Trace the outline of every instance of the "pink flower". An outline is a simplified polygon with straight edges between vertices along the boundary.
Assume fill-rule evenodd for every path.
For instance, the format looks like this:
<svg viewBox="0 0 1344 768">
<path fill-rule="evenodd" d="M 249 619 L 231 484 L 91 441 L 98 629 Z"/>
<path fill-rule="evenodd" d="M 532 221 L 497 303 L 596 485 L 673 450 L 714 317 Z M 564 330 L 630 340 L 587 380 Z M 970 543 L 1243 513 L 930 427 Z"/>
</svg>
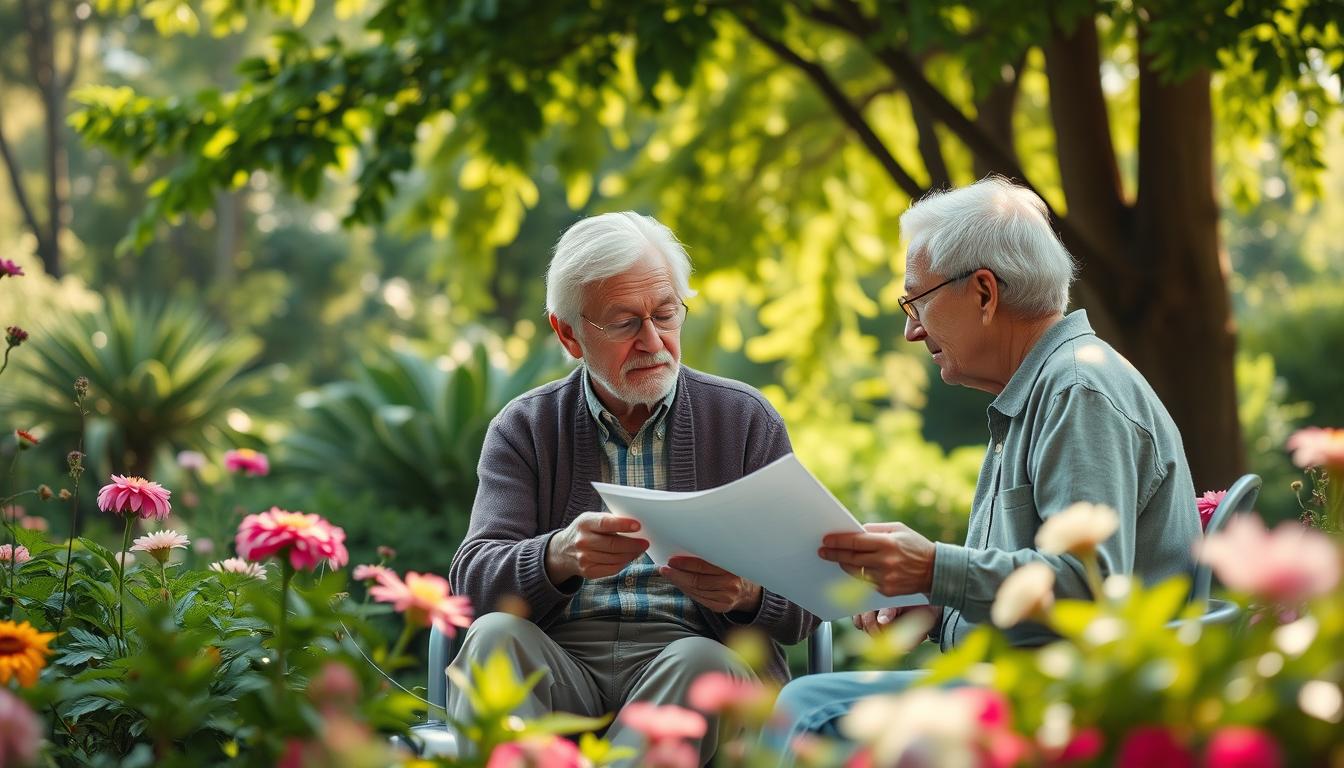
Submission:
<svg viewBox="0 0 1344 768">
<path fill-rule="evenodd" d="M 698 768 L 700 764 L 699 751 L 688 742 L 677 739 L 667 739 L 653 742 L 645 752 L 640 768 Z"/>
<path fill-rule="evenodd" d="M 1076 732 L 1052 762 L 1062 764 L 1093 761 L 1101 753 L 1104 746 L 1104 738 L 1102 732 L 1094 727 L 1088 727 Z"/>
<path fill-rule="evenodd" d="M 13 261 L 5 259 L 0 259 L 0 278 L 7 276 L 13 277 L 22 276 L 25 274 L 22 268 Z"/>
<path fill-rule="evenodd" d="M 434 627 L 451 638 L 456 632 L 455 627 L 466 627 L 471 623 L 472 613 L 469 598 L 462 596 L 452 596 L 448 581 L 437 575 L 408 572 L 404 582 L 392 571 L 386 569 L 378 578 L 378 584 L 369 589 L 369 595 L 379 602 L 392 603 L 398 612 L 405 612 L 408 622 L 415 625 Z"/>
<path fill-rule="evenodd" d="M 307 689 L 308 697 L 322 709 L 351 709 L 357 705 L 360 697 L 361 689 L 360 682 L 348 665 L 334 661 L 328 661 L 323 666 L 319 673 L 310 680 Z"/>
<path fill-rule="evenodd" d="M 485 768 L 580 768 L 586 764 L 577 746 L 564 738 L 552 735 L 499 744 L 491 753 Z"/>
<path fill-rule="evenodd" d="M 756 680 L 742 679 L 723 672 L 710 672 L 700 675 L 692 684 L 688 693 L 688 701 L 692 707 L 707 713 L 717 713 L 726 709 L 750 709 L 770 698 L 770 692 Z"/>
<path fill-rule="evenodd" d="M 246 516 L 238 528 L 235 542 L 238 553 L 248 561 L 259 562 L 272 556 L 288 554 L 290 565 L 298 570 L 315 570 L 322 560 L 328 560 L 333 568 L 343 567 L 348 561 L 348 553 L 344 544 L 345 534 L 341 528 L 332 525 L 318 515 L 293 512 L 272 507 L 269 511 Z"/>
<path fill-rule="evenodd" d="M 8 563 L 12 560 L 17 564 L 23 564 L 31 559 L 31 554 L 25 546 L 19 545 L 15 551 L 12 544 L 0 545 L 0 562 Z"/>
<path fill-rule="evenodd" d="M 1311 427 L 1296 431 L 1288 440 L 1285 446 L 1294 453 L 1292 459 L 1295 465 L 1302 468 L 1323 466 L 1333 468 L 1344 468 L 1344 429 Z"/>
<path fill-rule="evenodd" d="M 237 557 L 211 563 L 209 569 L 221 573 L 234 573 L 256 578 L 264 578 L 266 574 L 264 567 L 257 563 L 250 563 Z"/>
<path fill-rule="evenodd" d="M 46 532 L 49 528 L 49 523 L 45 518 L 33 516 L 25 516 L 18 519 L 18 523 L 21 528 L 41 532 Z"/>
<path fill-rule="evenodd" d="M 24 701 L 10 692 L 7 687 L 0 686 L 0 766 L 35 764 L 42 739 L 41 726 L 36 716 Z"/>
<path fill-rule="evenodd" d="M 390 574 L 395 575 L 389 568 L 379 565 L 362 564 L 357 566 L 353 569 L 352 578 L 357 581 L 380 581 L 385 574 Z"/>
<path fill-rule="evenodd" d="M 1283 765 L 1280 749 L 1272 736 L 1260 729 L 1247 726 L 1227 726 L 1217 731 L 1208 742 L 1205 753 L 1205 764 L 1210 768 L 1278 768 Z"/>
<path fill-rule="evenodd" d="M 130 477 L 113 474 L 110 478 L 112 482 L 102 488 L 97 496 L 97 503 L 100 510 L 124 516 L 129 512 L 137 513 L 143 519 L 154 518 L 161 521 L 171 513 L 171 507 L 169 502 L 170 492 L 157 483 L 151 482 L 139 477 Z"/>
<path fill-rule="evenodd" d="M 166 562 L 171 550 L 177 548 L 185 549 L 190 542 L 187 536 L 172 530 L 161 530 L 136 538 L 129 551 L 142 551 L 147 553 L 160 563 Z"/>
<path fill-rule="evenodd" d="M 1195 763 L 1194 757 L 1184 745 L 1177 741 L 1169 729 L 1159 726 L 1141 726 L 1129 732 L 1122 745 L 1115 764 L 1119 768 L 1194 768 Z"/>
<path fill-rule="evenodd" d="M 226 451 L 224 458 L 224 466 L 231 472 L 242 472 L 249 476 L 266 476 L 269 472 L 269 462 L 266 455 L 248 448 L 242 448 Z"/>
<path fill-rule="evenodd" d="M 205 455 L 197 451 L 187 450 L 183 450 L 177 454 L 176 459 L 178 466 L 189 471 L 198 471 L 204 468 L 208 464 Z"/>
<path fill-rule="evenodd" d="M 1226 495 L 1226 490 L 1221 491 L 1209 491 L 1196 498 L 1196 504 L 1201 523 L 1202 529 L 1207 529 L 1215 511 Z"/>
<path fill-rule="evenodd" d="M 645 736 L 652 745 L 667 740 L 704 738 L 707 728 L 707 723 L 704 717 L 697 712 L 674 705 L 657 706 L 646 702 L 635 702 L 626 705 L 619 714 L 619 718 L 624 724 Z"/>
<path fill-rule="evenodd" d="M 1340 552 L 1330 537 L 1295 522 L 1283 522 L 1270 533 L 1257 516 L 1239 515 L 1232 518 L 1223 530 L 1208 537 L 1197 546 L 1199 559 L 1211 566 L 1218 579 L 1230 589 L 1253 594 L 1277 603 L 1296 603 L 1314 596 L 1330 592 L 1340 580 L 1342 568 Z"/>
</svg>

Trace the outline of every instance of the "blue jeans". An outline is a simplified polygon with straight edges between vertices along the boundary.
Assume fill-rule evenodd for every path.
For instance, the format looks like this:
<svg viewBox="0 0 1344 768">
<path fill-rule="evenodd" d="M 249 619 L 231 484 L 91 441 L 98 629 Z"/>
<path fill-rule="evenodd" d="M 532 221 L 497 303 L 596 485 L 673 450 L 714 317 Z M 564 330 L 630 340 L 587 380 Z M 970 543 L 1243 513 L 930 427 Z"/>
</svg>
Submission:
<svg viewBox="0 0 1344 768">
<path fill-rule="evenodd" d="M 782 765 L 790 764 L 790 746 L 797 737 L 808 734 L 843 740 L 838 723 L 860 699 L 879 694 L 899 694 L 928 675 L 926 670 L 900 671 L 844 672 L 807 675 L 791 681 L 781 691 L 770 719 L 762 733 L 762 746 L 785 756 Z"/>
</svg>

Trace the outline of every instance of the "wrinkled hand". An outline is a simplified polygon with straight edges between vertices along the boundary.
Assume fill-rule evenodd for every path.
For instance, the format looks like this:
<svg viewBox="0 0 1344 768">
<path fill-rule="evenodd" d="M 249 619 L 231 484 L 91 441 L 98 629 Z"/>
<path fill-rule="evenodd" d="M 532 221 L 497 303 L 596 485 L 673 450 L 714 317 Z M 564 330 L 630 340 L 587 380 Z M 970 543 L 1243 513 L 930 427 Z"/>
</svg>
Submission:
<svg viewBox="0 0 1344 768">
<path fill-rule="evenodd" d="M 881 594 L 891 596 L 931 592 L 932 586 L 933 566 L 935 549 L 933 542 L 902 523 L 866 523 L 864 532 L 827 533 L 818 552 L 820 558 L 838 563 L 850 575 L 871 582 Z"/>
<path fill-rule="evenodd" d="M 883 632 L 898 619 L 923 613 L 930 614 L 925 618 L 930 628 L 935 624 L 941 615 L 942 607 L 930 605 L 916 605 L 918 606 L 895 607 L 866 612 L 852 617 L 853 622 L 855 627 L 872 636 L 877 636 Z"/>
<path fill-rule="evenodd" d="M 660 568 L 660 574 L 671 582 L 694 601 L 716 613 L 725 613 L 735 611 L 754 611 L 759 607 L 762 597 L 762 590 L 760 586 L 739 577 L 699 558 L 687 556 L 672 556 L 667 565 Z"/>
<path fill-rule="evenodd" d="M 623 535 L 638 532 L 641 526 L 637 520 L 600 512 L 584 512 L 549 540 L 545 557 L 545 567 L 551 582 L 558 585 L 576 576 L 587 579 L 604 577 L 618 573 L 629 563 L 641 556 L 649 546 L 648 541 Z"/>
</svg>

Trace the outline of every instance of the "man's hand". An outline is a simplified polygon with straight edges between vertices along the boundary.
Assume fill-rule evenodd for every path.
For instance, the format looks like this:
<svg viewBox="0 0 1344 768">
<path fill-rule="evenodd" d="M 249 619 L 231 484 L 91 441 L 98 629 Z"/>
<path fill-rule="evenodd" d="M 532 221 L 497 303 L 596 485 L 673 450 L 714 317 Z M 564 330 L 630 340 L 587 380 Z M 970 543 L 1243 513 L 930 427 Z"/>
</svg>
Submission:
<svg viewBox="0 0 1344 768">
<path fill-rule="evenodd" d="M 629 563 L 641 556 L 649 546 L 648 541 L 620 534 L 639 532 L 640 524 L 636 520 L 600 512 L 584 512 L 549 540 L 545 556 L 546 572 L 553 584 L 559 585 L 577 575 L 586 579 L 603 577 L 617 574 Z"/>
<path fill-rule="evenodd" d="M 674 556 L 669 559 L 669 564 L 660 568 L 660 574 L 671 582 L 697 603 L 716 613 L 726 613 L 736 611 L 756 611 L 762 599 L 762 588 L 757 585 L 696 557 L 684 556 Z"/>
<path fill-rule="evenodd" d="M 881 594 L 891 596 L 931 592 L 935 547 L 931 541 L 902 523 L 866 523 L 864 532 L 827 533 L 818 552 L 820 558 L 838 563 L 850 575 L 871 582 Z"/>
<path fill-rule="evenodd" d="M 882 633 L 896 620 L 903 617 L 916 615 L 923 613 L 928 615 L 924 618 L 930 630 L 938 619 L 942 611 L 941 607 L 929 605 L 885 608 L 856 615 L 852 618 L 855 627 L 872 636 L 876 636 Z"/>
</svg>

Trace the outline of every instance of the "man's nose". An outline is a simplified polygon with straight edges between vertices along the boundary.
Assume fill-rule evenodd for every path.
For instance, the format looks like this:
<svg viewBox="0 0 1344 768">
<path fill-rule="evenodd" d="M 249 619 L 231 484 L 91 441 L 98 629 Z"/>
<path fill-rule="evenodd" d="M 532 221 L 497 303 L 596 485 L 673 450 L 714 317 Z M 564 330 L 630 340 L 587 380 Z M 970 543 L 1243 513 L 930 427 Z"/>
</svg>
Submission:
<svg viewBox="0 0 1344 768">
<path fill-rule="evenodd" d="M 636 344 L 642 351 L 656 352 L 664 347 L 660 334 L 651 317 L 645 317 L 635 338 Z"/>
<path fill-rule="evenodd" d="M 927 336 L 922 325 L 919 321 L 907 316 L 905 321 L 904 332 L 904 338 L 910 342 L 916 342 L 921 340 Z"/>
</svg>

